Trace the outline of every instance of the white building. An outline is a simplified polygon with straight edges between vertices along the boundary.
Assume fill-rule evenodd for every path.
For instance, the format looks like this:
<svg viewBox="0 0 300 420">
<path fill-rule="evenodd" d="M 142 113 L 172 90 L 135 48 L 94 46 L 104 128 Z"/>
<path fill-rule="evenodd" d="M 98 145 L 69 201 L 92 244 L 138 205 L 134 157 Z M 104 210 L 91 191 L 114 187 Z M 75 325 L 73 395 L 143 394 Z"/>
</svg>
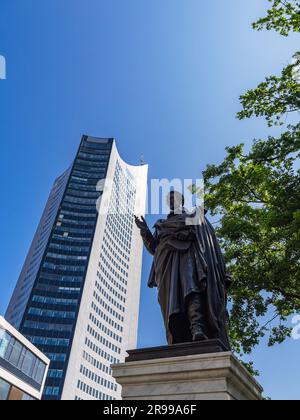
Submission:
<svg viewBox="0 0 300 420">
<path fill-rule="evenodd" d="M 134 214 L 141 216 L 145 211 L 148 166 L 130 166 L 120 158 L 114 139 L 100 139 L 84 136 L 72 168 L 59 178 L 52 192 L 53 202 L 50 206 L 52 210 L 49 216 L 49 201 L 38 230 L 7 312 L 8 318 L 13 320 L 27 338 L 51 359 L 43 399 L 118 399 L 122 393 L 112 377 L 110 365 L 124 360 L 127 350 L 136 347 L 138 323 L 142 258 L 142 240 L 134 222 Z M 46 244 L 41 245 L 42 255 L 38 254 L 33 264 L 36 245 L 40 241 L 40 230 L 45 230 Z M 27 269 L 32 263 L 34 272 L 25 286 L 26 294 L 22 296 Z"/>
<path fill-rule="evenodd" d="M 4 318 L 0 316 L 0 400 L 41 400 L 50 360 L 7 322 Z"/>
</svg>

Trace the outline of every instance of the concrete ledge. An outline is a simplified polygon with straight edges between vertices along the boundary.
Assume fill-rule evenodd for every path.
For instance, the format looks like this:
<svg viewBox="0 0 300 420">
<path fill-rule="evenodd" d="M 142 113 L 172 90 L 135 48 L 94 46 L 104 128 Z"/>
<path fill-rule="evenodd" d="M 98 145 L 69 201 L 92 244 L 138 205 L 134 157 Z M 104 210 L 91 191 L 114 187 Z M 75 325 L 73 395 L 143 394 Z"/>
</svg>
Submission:
<svg viewBox="0 0 300 420">
<path fill-rule="evenodd" d="M 122 387 L 122 400 L 261 400 L 263 390 L 257 382 L 230 352 L 219 352 L 208 354 L 197 354 L 175 357 L 163 357 L 156 359 L 132 361 L 112 366 L 113 376 Z"/>
</svg>

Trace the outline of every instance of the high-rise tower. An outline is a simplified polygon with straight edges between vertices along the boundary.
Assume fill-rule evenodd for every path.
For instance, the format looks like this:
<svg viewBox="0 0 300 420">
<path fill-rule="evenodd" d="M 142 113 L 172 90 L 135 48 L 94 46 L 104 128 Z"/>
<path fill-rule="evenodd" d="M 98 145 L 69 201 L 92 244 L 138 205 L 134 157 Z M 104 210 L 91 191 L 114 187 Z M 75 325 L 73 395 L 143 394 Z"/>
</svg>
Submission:
<svg viewBox="0 0 300 420">
<path fill-rule="evenodd" d="M 84 136 L 72 167 L 56 180 L 8 308 L 5 318 L 10 322 L 51 360 L 44 393 L 44 399 L 120 399 L 120 390 L 111 376 L 110 365 L 123 360 L 128 349 L 136 346 L 137 335 L 142 255 L 142 242 L 134 221 L 134 214 L 143 215 L 146 203 L 147 165 L 130 166 L 119 157 L 114 139 L 100 139 Z"/>
</svg>

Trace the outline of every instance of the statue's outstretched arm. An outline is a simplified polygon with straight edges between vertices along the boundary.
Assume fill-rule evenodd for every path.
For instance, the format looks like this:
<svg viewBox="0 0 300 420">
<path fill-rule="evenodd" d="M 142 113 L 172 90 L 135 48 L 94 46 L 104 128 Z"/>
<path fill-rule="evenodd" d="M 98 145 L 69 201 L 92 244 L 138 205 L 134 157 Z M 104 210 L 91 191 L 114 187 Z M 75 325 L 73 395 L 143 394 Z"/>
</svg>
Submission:
<svg viewBox="0 0 300 420">
<path fill-rule="evenodd" d="M 157 244 L 157 235 L 152 235 L 152 234 L 143 216 L 141 219 L 136 216 L 135 217 L 135 222 L 138 228 L 140 229 L 140 233 L 142 237 L 145 246 L 150 254 L 154 256 Z"/>
</svg>

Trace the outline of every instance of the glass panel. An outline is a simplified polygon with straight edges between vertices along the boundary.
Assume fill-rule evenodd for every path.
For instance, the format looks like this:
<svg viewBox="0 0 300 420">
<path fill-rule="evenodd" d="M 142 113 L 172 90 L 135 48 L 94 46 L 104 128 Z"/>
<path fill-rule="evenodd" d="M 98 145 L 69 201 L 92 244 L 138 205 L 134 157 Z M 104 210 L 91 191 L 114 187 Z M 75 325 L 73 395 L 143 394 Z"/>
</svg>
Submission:
<svg viewBox="0 0 300 420">
<path fill-rule="evenodd" d="M 10 340 L 10 338 L 9 334 L 4 331 L 6 330 L 0 329 L 0 357 L 4 358 L 5 353 Z"/>
<path fill-rule="evenodd" d="M 48 377 L 51 378 L 63 378 L 63 370 L 56 370 L 52 369 L 54 370 L 49 370 L 48 373 Z"/>
<path fill-rule="evenodd" d="M 46 368 L 43 362 L 39 362 L 36 374 L 34 378 L 37 383 L 42 384 L 43 378 L 44 378 L 45 368 Z"/>
<path fill-rule="evenodd" d="M 21 355 L 22 350 L 22 346 L 19 342 L 14 339 L 12 339 L 9 344 L 12 348 L 11 354 L 10 355 L 8 361 L 15 366 L 19 365 L 18 364 L 19 359 Z"/>
<path fill-rule="evenodd" d="M 17 364 L 18 369 L 22 370 L 22 366 L 24 362 L 24 359 L 26 355 L 26 351 L 27 351 L 25 347 L 22 347 L 22 350 L 21 355 L 19 359 L 18 366 Z"/>
<path fill-rule="evenodd" d="M 34 401 L 35 399 L 29 395 L 25 393 L 24 392 L 22 400 L 25 401 Z"/>
<path fill-rule="evenodd" d="M 36 359 L 33 354 L 29 351 L 27 350 L 24 358 L 22 368 L 21 367 L 22 372 L 28 376 L 31 376 L 34 363 Z"/>
<path fill-rule="evenodd" d="M 34 379 L 35 379 L 37 372 L 38 367 L 39 365 L 39 361 L 40 363 L 39 359 L 36 358 L 32 371 L 31 377 Z"/>
<path fill-rule="evenodd" d="M 59 394 L 59 387 L 46 387 L 44 393 L 47 396 L 58 396 Z"/>
<path fill-rule="evenodd" d="M 0 380 L 0 401 L 4 401 L 8 399 L 8 397 L 10 390 L 10 384 L 5 381 L 1 379 Z"/>
</svg>

